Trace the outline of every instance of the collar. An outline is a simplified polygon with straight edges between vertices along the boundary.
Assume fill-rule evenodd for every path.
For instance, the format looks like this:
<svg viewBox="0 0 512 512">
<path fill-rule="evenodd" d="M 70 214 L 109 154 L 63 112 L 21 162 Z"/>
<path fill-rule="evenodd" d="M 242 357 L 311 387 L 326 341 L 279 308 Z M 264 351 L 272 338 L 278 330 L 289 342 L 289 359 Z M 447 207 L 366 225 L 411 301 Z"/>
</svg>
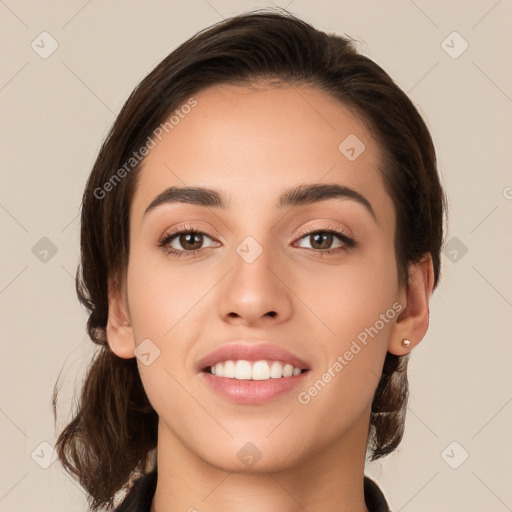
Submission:
<svg viewBox="0 0 512 512">
<path fill-rule="evenodd" d="M 114 512 L 150 512 L 151 505 L 156 488 L 157 480 L 157 469 L 156 469 L 138 478 L 133 484 L 122 503 L 116 508 Z M 376 482 L 365 475 L 364 480 L 364 494 L 365 502 L 369 512 L 391 512 L 384 495 Z"/>
</svg>

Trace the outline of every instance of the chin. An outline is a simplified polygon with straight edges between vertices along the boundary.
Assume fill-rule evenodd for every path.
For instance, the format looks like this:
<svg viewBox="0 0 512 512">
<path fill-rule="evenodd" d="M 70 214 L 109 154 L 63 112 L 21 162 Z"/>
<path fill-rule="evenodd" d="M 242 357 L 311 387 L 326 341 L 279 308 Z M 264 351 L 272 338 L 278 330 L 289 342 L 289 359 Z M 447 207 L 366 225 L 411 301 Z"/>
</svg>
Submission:
<svg viewBox="0 0 512 512">
<path fill-rule="evenodd" d="M 253 474 L 283 471 L 297 464 L 305 453 L 303 443 L 290 441 L 288 445 L 284 443 L 285 438 L 276 435 L 274 439 L 267 438 L 266 435 L 252 436 L 246 433 L 245 436 L 226 439 L 221 442 L 217 439 L 210 441 L 203 438 L 200 446 L 194 446 L 193 450 L 197 457 L 214 467 L 227 472 Z M 298 441 L 301 436 L 297 436 Z"/>
<path fill-rule="evenodd" d="M 203 459 L 211 465 L 223 471 L 232 473 L 253 474 L 260 474 L 280 472 L 289 469 L 294 466 L 297 462 L 296 458 L 291 459 L 288 453 L 282 452 L 278 453 L 274 452 L 270 452 L 247 446 L 235 452 L 234 456 L 229 454 L 216 458 L 208 454 L 208 458 Z M 243 456 L 240 452 L 244 452 Z"/>
</svg>

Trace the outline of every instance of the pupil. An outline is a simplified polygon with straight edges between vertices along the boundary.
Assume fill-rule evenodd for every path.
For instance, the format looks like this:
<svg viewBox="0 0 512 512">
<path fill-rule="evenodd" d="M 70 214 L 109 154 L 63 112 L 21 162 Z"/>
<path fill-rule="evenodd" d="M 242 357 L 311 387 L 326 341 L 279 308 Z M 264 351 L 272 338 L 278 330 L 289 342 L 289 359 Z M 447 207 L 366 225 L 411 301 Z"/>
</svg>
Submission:
<svg viewBox="0 0 512 512">
<path fill-rule="evenodd" d="M 327 247 L 319 247 L 317 248 L 323 249 L 327 248 L 330 244 L 333 235 L 329 233 L 321 233 L 323 234 L 318 234 L 312 235 L 314 240 L 314 242 L 313 247 L 318 241 L 321 245 L 322 241 L 328 241 Z"/>
<path fill-rule="evenodd" d="M 180 242 L 183 247 L 192 250 L 196 249 L 200 247 L 202 239 L 201 238 L 202 234 L 201 236 L 199 233 L 187 233 L 189 234 L 182 235 L 181 238 Z M 194 245 L 194 241 L 198 243 L 199 247 L 195 246 L 192 245 Z M 187 247 L 187 245 L 191 245 L 194 247 Z"/>
</svg>

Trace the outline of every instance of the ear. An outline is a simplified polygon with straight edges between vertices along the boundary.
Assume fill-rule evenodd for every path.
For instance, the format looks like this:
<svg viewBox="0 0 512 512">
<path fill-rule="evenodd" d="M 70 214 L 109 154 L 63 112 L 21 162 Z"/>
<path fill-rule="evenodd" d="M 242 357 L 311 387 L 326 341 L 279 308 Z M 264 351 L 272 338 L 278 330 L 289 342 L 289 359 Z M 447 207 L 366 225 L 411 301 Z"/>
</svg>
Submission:
<svg viewBox="0 0 512 512">
<path fill-rule="evenodd" d="M 404 308 L 400 313 L 392 327 L 388 348 L 388 352 L 400 356 L 404 355 L 410 352 L 415 346 L 419 344 L 427 332 L 429 324 L 429 303 L 433 291 L 434 281 L 434 274 L 432 258 L 430 253 L 426 253 L 419 263 L 414 263 L 409 266 L 409 274 L 408 285 L 401 290 L 399 298 L 399 302 Z M 405 338 L 411 342 L 409 346 L 404 346 L 402 342 Z"/>
<path fill-rule="evenodd" d="M 125 359 L 135 357 L 134 352 L 135 347 L 133 331 L 131 324 L 126 295 L 113 278 L 109 278 L 108 285 L 108 317 L 106 329 L 108 343 L 112 351 L 118 356 Z"/>
</svg>

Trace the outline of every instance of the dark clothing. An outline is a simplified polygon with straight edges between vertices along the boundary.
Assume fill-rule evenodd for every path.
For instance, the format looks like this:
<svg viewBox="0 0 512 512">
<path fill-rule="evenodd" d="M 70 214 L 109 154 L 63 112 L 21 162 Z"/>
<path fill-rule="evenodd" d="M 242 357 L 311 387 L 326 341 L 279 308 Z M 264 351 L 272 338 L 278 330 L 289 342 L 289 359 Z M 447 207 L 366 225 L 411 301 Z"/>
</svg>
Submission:
<svg viewBox="0 0 512 512">
<path fill-rule="evenodd" d="M 122 503 L 116 508 L 114 512 L 150 512 L 151 505 L 156 488 L 157 480 L 157 471 L 156 469 L 136 480 Z M 389 512 L 389 508 L 383 493 L 375 482 L 366 476 L 364 477 L 364 495 L 367 508 L 371 512 Z"/>
</svg>

